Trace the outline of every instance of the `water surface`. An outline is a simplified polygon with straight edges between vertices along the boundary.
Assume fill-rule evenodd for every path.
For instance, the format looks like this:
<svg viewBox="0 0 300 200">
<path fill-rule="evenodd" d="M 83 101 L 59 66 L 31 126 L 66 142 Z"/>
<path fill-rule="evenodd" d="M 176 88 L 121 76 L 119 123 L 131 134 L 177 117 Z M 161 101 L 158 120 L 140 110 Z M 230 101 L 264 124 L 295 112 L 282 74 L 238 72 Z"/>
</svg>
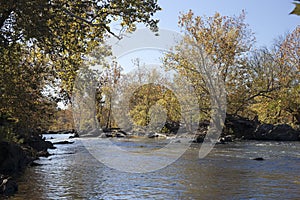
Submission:
<svg viewBox="0 0 300 200">
<path fill-rule="evenodd" d="M 12 199 L 29 199 L 33 200 L 44 199 L 149 199 L 300 199 L 300 142 L 237 142 L 224 145 L 218 145 L 203 159 L 198 159 L 199 144 L 192 145 L 184 155 L 170 166 L 151 173 L 125 173 L 107 167 L 93 158 L 78 139 L 71 139 L 75 143 L 68 145 L 57 145 L 57 149 L 49 151 L 54 155 L 47 158 L 42 158 L 37 161 L 41 166 L 29 168 L 19 180 L 19 192 Z M 125 149 L 132 150 L 143 148 L 157 148 L 165 143 L 151 139 L 134 141 L 115 139 L 116 144 Z M 52 141 L 60 141 L 70 135 L 47 135 L 48 138 L 53 137 Z M 264 157 L 264 161 L 251 160 L 256 157 Z M 154 159 L 164 159 L 160 157 Z"/>
</svg>

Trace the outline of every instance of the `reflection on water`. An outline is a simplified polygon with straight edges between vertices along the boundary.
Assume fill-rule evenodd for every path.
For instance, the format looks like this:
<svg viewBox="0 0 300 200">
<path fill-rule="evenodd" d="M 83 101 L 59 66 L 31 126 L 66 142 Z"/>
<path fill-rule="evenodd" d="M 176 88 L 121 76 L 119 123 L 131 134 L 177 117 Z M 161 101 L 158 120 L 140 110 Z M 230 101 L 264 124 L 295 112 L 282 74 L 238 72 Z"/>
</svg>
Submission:
<svg viewBox="0 0 300 200">
<path fill-rule="evenodd" d="M 193 145 L 181 158 L 171 165 L 157 172 L 135 174 L 122 172 L 109 168 L 95 160 L 81 144 L 80 139 L 76 139 L 72 145 L 61 145 L 55 150 L 50 150 L 54 155 L 47 158 L 41 158 L 38 162 L 43 165 L 28 169 L 19 181 L 19 193 L 10 199 L 128 199 L 275 199 L 300 199 L 300 143 L 294 142 L 241 142 L 224 145 L 217 145 L 209 155 L 203 159 L 198 158 L 199 145 Z M 141 140 L 133 142 L 118 140 L 115 142 L 123 148 L 156 148 L 159 143 L 154 140 Z M 265 161 L 253 161 L 254 157 L 265 157 Z M 68 135 L 51 135 L 55 137 L 68 137 Z"/>
</svg>

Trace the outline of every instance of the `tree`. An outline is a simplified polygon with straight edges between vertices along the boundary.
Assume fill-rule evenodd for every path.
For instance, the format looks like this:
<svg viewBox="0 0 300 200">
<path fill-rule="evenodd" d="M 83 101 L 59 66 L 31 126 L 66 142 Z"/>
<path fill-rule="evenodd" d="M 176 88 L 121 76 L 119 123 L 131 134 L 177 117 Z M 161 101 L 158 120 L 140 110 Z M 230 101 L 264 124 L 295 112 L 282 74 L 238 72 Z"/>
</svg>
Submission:
<svg viewBox="0 0 300 200">
<path fill-rule="evenodd" d="M 225 87 L 227 91 L 228 109 L 228 113 L 236 113 L 235 109 L 240 102 L 236 99 L 240 99 L 238 93 L 239 87 L 243 82 L 244 70 L 243 66 L 245 59 L 251 48 L 254 41 L 253 33 L 248 29 L 248 25 L 244 22 L 245 18 L 244 11 L 240 16 L 236 17 L 222 16 L 218 13 L 211 17 L 206 17 L 194 16 L 193 11 L 189 12 L 180 16 L 179 25 L 183 30 L 184 38 L 178 45 L 174 47 L 174 53 L 168 53 L 165 58 L 165 67 L 177 70 L 182 77 L 186 77 L 191 83 L 196 92 L 202 117 L 199 117 L 209 119 L 212 110 L 225 106 L 220 104 L 224 99 Z"/>
<path fill-rule="evenodd" d="M 252 108 L 257 114 L 261 121 L 269 123 L 287 123 L 293 125 L 300 125 L 300 109 L 300 86 L 299 82 L 300 78 L 300 53 L 299 49 L 300 39 L 300 27 L 298 26 L 295 30 L 288 34 L 283 38 L 275 43 L 273 49 L 269 50 L 266 49 L 258 54 L 254 57 L 249 61 L 250 67 L 249 73 L 253 74 L 252 78 L 252 88 L 250 94 L 252 101 Z"/>
<path fill-rule="evenodd" d="M 46 94 L 47 91 L 45 87 L 46 84 L 50 84 L 54 80 L 47 63 L 48 62 L 47 57 L 39 53 L 39 49 L 36 46 L 26 47 L 20 44 L 13 47 L 16 50 L 12 52 L 6 49 L 4 49 L 2 56 L 0 59 L 0 103 L 1 107 L 0 110 L 1 116 L 6 116 L 5 119 L 11 119 L 15 122 L 7 126 L 2 133 L 6 137 L 12 138 L 16 134 L 20 134 L 27 136 L 31 133 L 33 134 L 46 129 L 54 112 L 56 105 L 52 98 Z"/>
<path fill-rule="evenodd" d="M 98 1 L 94 0 L 86 1 L 70 1 L 60 0 L 42 1 L 32 0 L 19 2 L 11 1 L 1 2 L 0 9 L 1 16 L 0 19 L 0 47 L 7 49 L 16 43 L 22 42 L 23 44 L 34 43 L 40 48 L 42 53 L 49 55 L 57 76 L 62 80 L 62 91 L 67 97 L 71 94 L 72 88 L 72 84 L 76 76 L 76 72 L 82 64 L 82 56 L 87 54 L 96 46 L 100 45 L 105 35 L 108 34 L 120 37 L 110 29 L 111 22 L 119 22 L 121 30 L 130 31 L 134 30 L 135 23 L 142 22 L 151 28 L 151 30 L 157 30 L 157 20 L 152 19 L 153 14 L 160 9 L 156 0 L 137 1 L 135 0 L 124 1 L 120 0 Z"/>
<path fill-rule="evenodd" d="M 99 1 L 93 0 L 84 1 L 78 0 L 73 1 L 57 0 L 42 0 L 18 1 L 10 0 L 0 2 L 0 62 L 1 68 L 0 72 L 1 108 L 1 121 L 7 118 L 13 118 L 16 123 L 13 126 L 15 131 L 23 132 L 29 134 L 33 129 L 37 130 L 40 125 L 47 121 L 47 117 L 52 113 L 58 98 L 68 100 L 71 98 L 74 81 L 78 71 L 85 63 L 84 58 L 88 55 L 96 48 L 102 44 L 105 37 L 110 36 L 121 38 L 120 34 L 110 28 L 110 24 L 114 22 L 119 24 L 120 32 L 127 31 L 134 31 L 136 23 L 142 22 L 152 30 L 156 32 L 158 20 L 153 19 L 153 14 L 160 10 L 156 0 L 137 1 L 133 0 L 126 1 L 118 0 Z M 48 95 L 57 92 L 56 96 Z"/>
</svg>

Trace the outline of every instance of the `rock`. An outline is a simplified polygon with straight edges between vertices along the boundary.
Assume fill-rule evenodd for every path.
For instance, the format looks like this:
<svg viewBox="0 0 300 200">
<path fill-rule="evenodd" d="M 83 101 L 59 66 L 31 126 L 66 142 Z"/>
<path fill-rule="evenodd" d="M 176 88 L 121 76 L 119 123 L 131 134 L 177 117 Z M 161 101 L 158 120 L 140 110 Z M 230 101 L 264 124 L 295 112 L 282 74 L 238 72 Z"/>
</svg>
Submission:
<svg viewBox="0 0 300 200">
<path fill-rule="evenodd" d="M 259 124 L 259 122 L 255 120 L 252 120 L 238 116 L 231 115 L 227 115 L 225 121 L 225 127 L 224 127 L 222 135 L 224 136 L 231 135 L 235 137 L 233 138 L 238 138 L 247 139 L 252 140 L 250 139 L 255 139 L 254 133 L 256 129 Z"/>
<path fill-rule="evenodd" d="M 47 151 L 40 151 L 36 153 L 36 156 L 39 157 L 48 157 L 52 155 L 53 154 L 51 154 Z"/>
<path fill-rule="evenodd" d="M 257 158 L 252 159 L 258 161 L 263 161 L 265 159 L 261 157 L 257 157 Z"/>
<path fill-rule="evenodd" d="M 80 137 L 78 133 L 77 132 L 73 134 L 75 135 L 69 137 L 69 139 L 78 138 Z"/>
<path fill-rule="evenodd" d="M 196 138 L 191 142 L 196 143 L 202 143 L 203 142 L 206 135 L 207 134 L 198 134 L 194 137 Z"/>
<path fill-rule="evenodd" d="M 236 139 L 259 140 L 282 141 L 295 141 L 300 140 L 300 131 L 295 130 L 290 126 L 286 124 L 272 125 L 274 124 L 260 124 L 257 120 L 250 120 L 239 116 L 227 115 L 225 122 L 225 127 L 222 134 L 226 142 L 226 137 L 229 135 L 233 136 L 232 138 Z"/>
<path fill-rule="evenodd" d="M 154 133 L 152 132 L 148 134 L 148 138 L 166 138 L 166 135 L 165 135 L 158 133 Z"/>
<path fill-rule="evenodd" d="M 72 144 L 75 142 L 73 141 L 61 141 L 57 142 L 52 143 L 55 145 L 68 144 Z"/>
<path fill-rule="evenodd" d="M 30 138 L 25 140 L 24 143 L 26 145 L 28 145 L 37 151 L 46 151 L 48 149 L 55 149 L 55 148 L 51 142 L 50 141 L 46 141 L 44 140 L 39 136 L 33 136 Z"/>
<path fill-rule="evenodd" d="M 232 135 L 227 135 L 224 137 L 224 141 L 227 142 L 233 142 L 234 140 L 234 136 Z"/>
<path fill-rule="evenodd" d="M 295 141 L 299 140 L 300 132 L 298 131 L 297 131 L 290 126 L 286 124 L 273 125 L 271 124 L 263 124 L 259 126 L 258 126 L 254 133 L 255 137 L 255 139 L 259 140 L 263 140 L 282 141 Z"/>
<path fill-rule="evenodd" d="M 220 137 L 222 138 L 219 138 L 216 144 L 226 144 L 225 138 L 224 137 Z"/>
<path fill-rule="evenodd" d="M 115 133 L 115 137 L 119 138 L 123 138 L 127 136 L 121 132 L 120 133 L 119 131 Z"/>
</svg>

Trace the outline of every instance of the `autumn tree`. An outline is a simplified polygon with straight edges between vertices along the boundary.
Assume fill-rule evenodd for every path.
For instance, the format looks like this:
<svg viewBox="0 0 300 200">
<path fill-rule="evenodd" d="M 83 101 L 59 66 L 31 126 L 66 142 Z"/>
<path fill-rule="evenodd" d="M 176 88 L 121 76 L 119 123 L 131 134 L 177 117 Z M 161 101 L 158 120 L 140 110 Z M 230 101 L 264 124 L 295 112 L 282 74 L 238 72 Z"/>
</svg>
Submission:
<svg viewBox="0 0 300 200">
<path fill-rule="evenodd" d="M 251 79 L 251 91 L 248 98 L 252 100 L 250 108 L 255 111 L 261 121 L 268 123 L 287 123 L 293 125 L 299 125 L 300 91 L 300 86 L 299 82 L 300 78 L 299 74 L 300 68 L 300 53 L 299 49 L 300 27 L 298 26 L 295 30 L 288 34 L 280 40 L 275 43 L 272 49 L 266 49 L 258 51 L 251 57 L 248 63 L 250 67 L 249 70 L 249 74 L 252 74 Z"/>
<path fill-rule="evenodd" d="M 24 129 L 20 132 L 31 132 L 32 128 L 37 129 L 36 123 L 32 123 L 49 115 L 47 110 L 58 101 L 58 98 L 68 100 L 71 98 L 74 81 L 78 71 L 85 63 L 85 58 L 96 48 L 103 43 L 104 38 L 108 36 L 113 36 L 121 39 L 119 32 L 128 31 L 134 31 L 136 23 L 143 23 L 153 31 L 157 30 L 157 20 L 153 19 L 153 14 L 160 10 L 156 0 L 137 1 L 133 0 L 125 1 L 118 0 L 100 1 L 68 1 L 62 0 L 40 1 L 35 0 L 25 1 L 16 1 L 10 0 L 0 2 L 0 50 L 1 80 L 0 84 L 1 94 L 1 121 L 7 118 L 14 118 L 16 122 L 20 125 L 19 130 Z M 55 98 L 49 97 L 44 91 L 52 87 L 52 94 L 56 93 Z M 116 31 L 110 28 L 111 23 L 119 24 L 119 30 Z M 43 106 L 49 105 L 47 109 Z M 43 111 L 47 113 L 43 115 Z"/>
<path fill-rule="evenodd" d="M 237 91 L 243 83 L 244 73 L 243 65 L 245 58 L 252 46 L 254 38 L 252 33 L 245 21 L 245 15 L 243 11 L 241 15 L 236 17 L 222 16 L 218 13 L 211 17 L 206 17 L 194 16 L 193 11 L 189 12 L 180 16 L 179 21 L 179 25 L 184 34 L 184 38 L 179 44 L 175 46 L 172 53 L 168 53 L 165 58 L 165 64 L 166 68 L 175 69 L 183 77 L 187 77 L 195 90 L 197 96 L 202 118 L 209 119 L 212 110 L 220 108 L 224 109 L 224 100 L 225 88 L 227 92 L 228 110 L 229 113 L 236 113 L 235 109 L 240 102 L 241 98 Z"/>
</svg>

